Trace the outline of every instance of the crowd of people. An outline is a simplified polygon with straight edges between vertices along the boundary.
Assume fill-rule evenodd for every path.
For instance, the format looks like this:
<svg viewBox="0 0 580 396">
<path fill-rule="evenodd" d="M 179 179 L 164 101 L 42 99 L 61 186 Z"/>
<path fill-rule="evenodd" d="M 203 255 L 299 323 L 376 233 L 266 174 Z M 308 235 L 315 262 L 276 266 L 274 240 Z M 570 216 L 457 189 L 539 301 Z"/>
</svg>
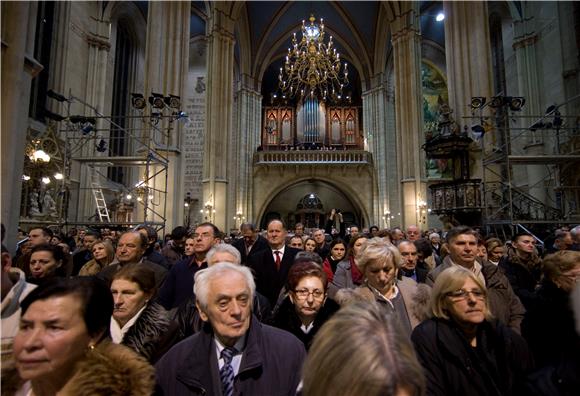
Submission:
<svg viewBox="0 0 580 396">
<path fill-rule="evenodd" d="M 225 236 L 213 223 L 202 223 L 191 229 L 176 227 L 162 243 L 155 229 L 145 224 L 126 231 L 84 229 L 56 236 L 50 228 L 35 227 L 22 234 L 15 257 L 2 244 L 2 394 L 13 395 L 297 395 L 576 395 L 580 386 L 580 227 L 560 229 L 543 242 L 530 232 L 515 233 L 508 242 L 462 225 L 443 232 L 435 229 L 423 230 L 416 226 L 389 229 L 346 227 L 339 211 L 331 211 L 325 229 L 306 229 L 300 222 L 289 231 L 282 220 L 271 220 L 263 232 L 251 223 L 241 225 L 238 235 Z"/>
</svg>

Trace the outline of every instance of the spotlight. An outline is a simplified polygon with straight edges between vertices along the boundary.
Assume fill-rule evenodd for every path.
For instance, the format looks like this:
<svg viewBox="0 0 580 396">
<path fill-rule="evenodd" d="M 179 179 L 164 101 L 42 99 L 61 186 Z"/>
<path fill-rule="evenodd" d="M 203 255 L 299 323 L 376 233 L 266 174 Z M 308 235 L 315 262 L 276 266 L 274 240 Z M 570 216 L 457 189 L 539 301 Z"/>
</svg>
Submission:
<svg viewBox="0 0 580 396">
<path fill-rule="evenodd" d="M 95 148 L 96 148 L 97 152 L 105 152 L 107 149 L 107 145 L 105 140 L 104 139 L 100 139 L 99 143 L 97 144 Z"/>
<path fill-rule="evenodd" d="M 54 176 L 55 179 L 58 180 L 62 180 L 64 177 L 62 173 L 56 173 Z"/>
<path fill-rule="evenodd" d="M 479 125 L 475 125 L 471 127 L 473 137 L 476 139 L 481 139 L 485 133 L 485 129 L 483 126 Z"/>
<path fill-rule="evenodd" d="M 44 117 L 58 122 L 64 120 L 66 117 L 60 115 L 56 113 L 54 113 L 46 109 L 44 109 Z"/>
<path fill-rule="evenodd" d="M 164 107 L 164 97 L 160 94 L 156 93 L 152 93 L 152 96 L 149 97 L 149 103 L 155 108 L 159 109 L 163 109 Z"/>
<path fill-rule="evenodd" d="M 28 181 L 32 178 L 30 176 L 26 175 L 22 175 L 22 180 L 24 181 Z"/>
<path fill-rule="evenodd" d="M 509 100 L 508 104 L 511 111 L 521 111 L 525 103 L 525 98 L 521 97 L 510 97 Z"/>
<path fill-rule="evenodd" d="M 41 181 L 43 181 L 41 182 L 47 185 L 51 182 L 49 177 L 42 177 Z"/>
<path fill-rule="evenodd" d="M 81 130 L 84 136 L 88 134 L 94 130 L 94 125 L 89 122 L 85 122 L 82 127 Z"/>
<path fill-rule="evenodd" d="M 557 129 L 561 128 L 563 121 L 561 117 L 561 114 L 557 109 L 554 113 L 553 127 L 556 129 Z"/>
<path fill-rule="evenodd" d="M 58 93 L 57 93 L 51 89 L 46 92 L 47 96 L 60 102 L 64 102 L 68 99 L 64 96 Z"/>
<path fill-rule="evenodd" d="M 131 93 L 132 98 L 131 101 L 133 107 L 140 110 L 145 108 L 146 107 L 146 103 L 145 99 L 142 94 L 136 93 Z"/>
<path fill-rule="evenodd" d="M 438 13 L 436 17 L 436 21 L 439 22 L 443 21 L 445 18 L 445 17 L 444 13 L 440 12 L 441 13 Z"/>
<path fill-rule="evenodd" d="M 539 129 L 546 129 L 549 127 L 551 127 L 551 124 L 546 124 L 543 122 L 542 121 L 538 121 L 528 128 L 533 132 L 534 132 Z"/>
<path fill-rule="evenodd" d="M 177 121 L 182 120 L 187 121 L 188 119 L 188 115 L 187 113 L 183 111 L 178 111 L 180 112 L 174 112 L 173 115 Z"/>
<path fill-rule="evenodd" d="M 132 199 L 132 195 L 131 194 L 127 194 L 126 197 L 127 200 L 131 200 Z"/>
<path fill-rule="evenodd" d="M 486 102 L 486 98 L 484 97 L 472 97 L 471 99 L 471 103 L 470 105 L 473 110 L 482 108 L 485 104 Z"/>
<path fill-rule="evenodd" d="M 502 106 L 504 102 L 504 97 L 500 96 L 495 96 L 493 98 L 492 96 L 489 106 L 493 108 L 498 108 Z"/>
<path fill-rule="evenodd" d="M 179 109 L 180 107 L 180 97 L 175 95 L 171 95 L 170 93 L 170 95 L 164 98 L 165 105 L 166 103 L 170 108 Z"/>
</svg>

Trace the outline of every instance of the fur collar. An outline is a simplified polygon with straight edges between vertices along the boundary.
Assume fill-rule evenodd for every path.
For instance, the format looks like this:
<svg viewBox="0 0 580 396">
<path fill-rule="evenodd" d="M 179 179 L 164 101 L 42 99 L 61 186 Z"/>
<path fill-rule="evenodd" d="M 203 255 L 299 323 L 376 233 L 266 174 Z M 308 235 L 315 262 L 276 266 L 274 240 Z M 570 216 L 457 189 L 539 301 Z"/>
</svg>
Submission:
<svg viewBox="0 0 580 396">
<path fill-rule="evenodd" d="M 92 396 L 96 395 L 119 396 L 137 396 L 153 394 L 155 380 L 153 367 L 142 357 L 126 347 L 114 344 L 109 341 L 103 341 L 94 350 L 88 351 L 85 358 L 79 363 L 75 374 L 59 392 L 59 396 Z M 24 383 L 20 378 L 16 369 L 3 376 L 2 387 L 2 394 L 13 395 L 21 388 Z"/>
</svg>

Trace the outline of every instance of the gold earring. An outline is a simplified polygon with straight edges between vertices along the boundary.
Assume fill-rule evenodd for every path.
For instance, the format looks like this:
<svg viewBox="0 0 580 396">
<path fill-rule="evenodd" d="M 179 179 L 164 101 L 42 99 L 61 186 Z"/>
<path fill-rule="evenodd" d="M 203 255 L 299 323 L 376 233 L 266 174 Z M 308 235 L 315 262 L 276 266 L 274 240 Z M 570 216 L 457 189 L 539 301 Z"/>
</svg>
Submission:
<svg viewBox="0 0 580 396">
<path fill-rule="evenodd" d="M 91 352 L 95 350 L 95 346 L 94 344 L 90 344 L 88 347 L 89 351 Z"/>
</svg>

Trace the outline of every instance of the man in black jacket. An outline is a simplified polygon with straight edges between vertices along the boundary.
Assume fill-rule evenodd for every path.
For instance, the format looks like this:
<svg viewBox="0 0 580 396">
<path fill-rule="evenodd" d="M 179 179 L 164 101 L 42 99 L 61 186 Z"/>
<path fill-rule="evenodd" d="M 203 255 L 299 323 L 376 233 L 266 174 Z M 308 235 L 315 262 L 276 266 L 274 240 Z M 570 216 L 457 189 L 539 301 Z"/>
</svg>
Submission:
<svg viewBox="0 0 580 396">
<path fill-rule="evenodd" d="M 419 283 L 425 283 L 427 275 L 429 271 L 427 269 L 417 266 L 418 258 L 418 254 L 417 249 L 414 243 L 405 239 L 404 241 L 401 241 L 397 247 L 401 255 L 403 260 L 401 266 L 401 271 L 403 276 L 409 277 L 413 279 Z"/>
<path fill-rule="evenodd" d="M 246 267 L 228 263 L 220 263 L 196 273 L 194 291 L 197 298 L 196 304 L 202 319 L 205 323 L 202 330 L 173 347 L 156 365 L 156 395 L 231 395 L 235 394 L 252 395 L 295 395 L 300 379 L 302 365 L 306 355 L 303 344 L 294 336 L 287 332 L 260 323 L 252 314 L 252 301 L 255 287 L 251 271 Z"/>
<path fill-rule="evenodd" d="M 242 238 L 235 241 L 232 245 L 240 252 L 241 258 L 241 263 L 245 265 L 250 257 L 268 248 L 268 243 L 266 239 L 260 235 L 255 225 L 251 223 L 243 223 L 240 228 Z"/>
<path fill-rule="evenodd" d="M 270 247 L 250 257 L 247 264 L 254 272 L 256 281 L 256 290 L 268 299 L 272 308 L 276 305 L 280 292 L 286 282 L 288 272 L 294 261 L 295 256 L 301 250 L 285 246 L 287 232 L 286 228 L 281 220 L 272 220 L 267 227 L 267 239 Z"/>
</svg>

